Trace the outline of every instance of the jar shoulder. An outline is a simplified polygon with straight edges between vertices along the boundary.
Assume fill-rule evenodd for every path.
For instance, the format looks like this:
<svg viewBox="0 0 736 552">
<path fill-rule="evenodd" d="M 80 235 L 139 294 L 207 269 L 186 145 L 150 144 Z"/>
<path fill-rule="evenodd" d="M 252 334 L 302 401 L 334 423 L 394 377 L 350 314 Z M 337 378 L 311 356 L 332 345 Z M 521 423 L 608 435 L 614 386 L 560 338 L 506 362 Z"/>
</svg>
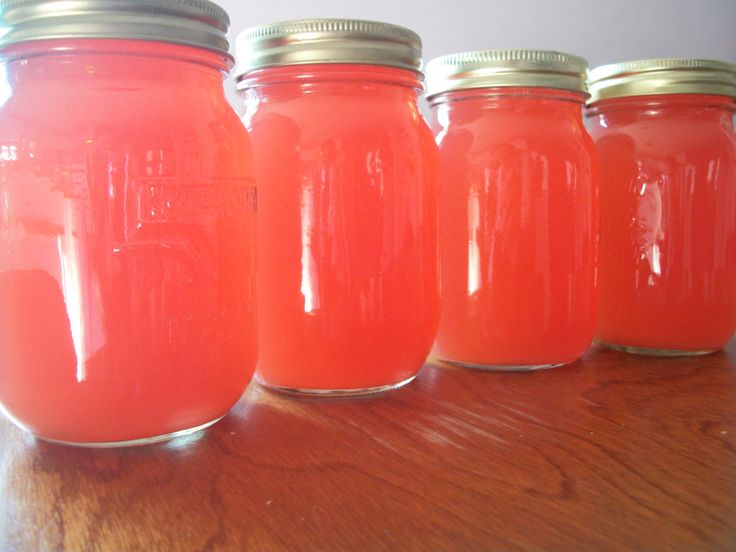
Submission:
<svg viewBox="0 0 736 552">
<path fill-rule="evenodd" d="M 287 147 L 312 148 L 344 148 L 355 150 L 380 147 L 409 148 L 421 147 L 436 150 L 433 133 L 419 111 L 417 106 L 393 99 L 379 98 L 372 100 L 321 97 L 317 98 L 299 97 L 290 101 L 266 102 L 255 102 L 247 106 L 243 121 L 253 139 L 262 143 L 276 141 Z"/>
<path fill-rule="evenodd" d="M 718 119 L 711 118 L 673 116 L 647 117 L 607 118 L 605 114 L 589 118 L 588 127 L 591 135 L 599 149 L 606 150 L 613 148 L 629 152 L 633 155 L 657 157 L 686 155 L 690 154 L 715 158 L 728 158 L 736 162 L 736 134 L 729 118 L 725 117 Z"/>
<path fill-rule="evenodd" d="M 588 163 L 596 156 L 595 144 L 580 120 L 569 118 L 551 118 L 546 120 L 516 113 L 494 113 L 469 121 L 448 121 L 443 126 L 437 125 L 437 140 L 441 151 L 448 152 L 462 153 L 468 162 L 477 163 L 494 162 L 501 158 L 510 162 L 513 157 L 556 159 L 569 162 Z"/>
<path fill-rule="evenodd" d="M 221 173 L 235 171 L 250 159 L 250 142 L 246 129 L 224 97 L 198 92 L 191 94 L 181 91 L 173 95 L 165 95 L 154 89 L 119 91 L 115 93 L 105 89 L 84 89 L 75 94 L 73 88 L 58 92 L 53 98 L 21 91 L 13 96 L 0 108 L 0 133 L 3 145 L 61 161 L 86 160 L 92 152 L 111 152 L 134 159 L 165 156 L 173 171 L 216 162 L 223 164 Z"/>
</svg>

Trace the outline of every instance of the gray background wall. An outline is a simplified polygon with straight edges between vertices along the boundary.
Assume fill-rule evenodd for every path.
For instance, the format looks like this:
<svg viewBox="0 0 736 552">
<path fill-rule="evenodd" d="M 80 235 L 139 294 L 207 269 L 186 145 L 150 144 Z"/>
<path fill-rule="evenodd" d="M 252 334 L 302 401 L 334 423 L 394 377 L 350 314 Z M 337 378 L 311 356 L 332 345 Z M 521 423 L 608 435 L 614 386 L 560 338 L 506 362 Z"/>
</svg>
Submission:
<svg viewBox="0 0 736 552">
<path fill-rule="evenodd" d="M 528 48 L 553 49 L 584 56 L 592 65 L 652 57 L 704 57 L 736 62 L 736 0 L 447 0 L 440 2 L 408 0 L 215 0 L 230 13 L 232 22 L 231 41 L 245 27 L 282 20 L 309 17 L 341 17 L 379 20 L 406 26 L 419 33 L 424 43 L 425 60 L 448 53 L 466 50 L 492 48 Z M 229 97 L 237 104 L 231 80 L 227 85 Z"/>
</svg>

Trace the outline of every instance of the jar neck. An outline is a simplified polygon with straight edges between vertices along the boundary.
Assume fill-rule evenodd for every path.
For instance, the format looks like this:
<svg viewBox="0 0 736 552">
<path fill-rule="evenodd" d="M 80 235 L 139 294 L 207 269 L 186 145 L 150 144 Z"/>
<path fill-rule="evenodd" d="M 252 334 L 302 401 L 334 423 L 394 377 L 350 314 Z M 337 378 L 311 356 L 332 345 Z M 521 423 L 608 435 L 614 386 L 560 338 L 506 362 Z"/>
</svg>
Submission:
<svg viewBox="0 0 736 552">
<path fill-rule="evenodd" d="M 422 75 L 413 71 L 383 66 L 359 64 L 323 64 L 308 64 L 266 68 L 254 71 L 240 78 L 237 87 L 240 94 L 248 98 L 254 96 L 278 96 L 283 94 L 324 92 L 332 94 L 350 93 L 350 89 L 370 87 L 375 93 L 394 94 L 405 96 L 410 95 L 414 100 L 423 89 Z"/>
<path fill-rule="evenodd" d="M 71 39 L 38 41 L 14 45 L 3 50 L 0 55 L 10 86 L 14 88 L 26 84 L 49 84 L 54 81 L 72 79 L 76 82 L 97 81 L 101 78 L 116 80 L 145 80 L 175 82 L 181 86 L 194 85 L 200 86 L 215 85 L 222 90 L 222 80 L 229 70 L 231 61 L 218 53 L 202 49 L 168 43 L 131 40 L 97 39 Z"/>
<path fill-rule="evenodd" d="M 512 113 L 522 116 L 529 116 L 541 119 L 565 119 L 582 124 L 582 112 L 586 97 L 583 93 L 548 88 L 524 87 L 497 87 L 446 92 L 430 98 L 429 102 L 434 112 L 436 121 L 441 124 L 454 120 L 458 122 L 468 122 L 496 112 Z"/>
<path fill-rule="evenodd" d="M 702 94 L 663 94 L 656 95 L 615 98 L 597 101 L 589 106 L 586 111 L 586 118 L 602 117 L 606 120 L 624 122 L 630 120 L 655 119 L 665 117 L 690 118 L 695 117 L 701 120 L 713 120 L 732 126 L 734 113 L 736 109 L 736 99 L 726 96 Z"/>
<path fill-rule="evenodd" d="M 431 106 L 457 102 L 486 102 L 492 105 L 497 102 L 512 100 L 523 100 L 544 102 L 557 101 L 581 106 L 585 105 L 586 95 L 579 92 L 543 87 L 490 87 L 488 88 L 481 88 L 450 91 L 435 95 L 428 99 Z"/>
</svg>

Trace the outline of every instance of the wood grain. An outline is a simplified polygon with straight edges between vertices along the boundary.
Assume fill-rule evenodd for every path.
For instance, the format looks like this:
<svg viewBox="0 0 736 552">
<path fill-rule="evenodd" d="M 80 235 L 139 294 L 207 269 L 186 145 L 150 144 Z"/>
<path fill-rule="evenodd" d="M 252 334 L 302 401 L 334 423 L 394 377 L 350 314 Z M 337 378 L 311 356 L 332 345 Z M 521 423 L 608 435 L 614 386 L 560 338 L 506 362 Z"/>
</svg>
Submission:
<svg viewBox="0 0 736 552">
<path fill-rule="evenodd" d="M 4 420 L 0 422 L 0 549 L 5 550 L 537 550 L 736 550 L 736 345 L 734 341 L 726 352 L 700 358 L 660 359 L 631 356 L 593 348 L 581 362 L 561 369 L 526 374 L 480 373 L 428 363 L 416 382 L 402 390 L 371 399 L 353 400 L 299 399 L 268 393 L 254 384 L 230 414 L 210 430 L 164 445 L 114 451 L 74 449 L 37 442 Z"/>
</svg>

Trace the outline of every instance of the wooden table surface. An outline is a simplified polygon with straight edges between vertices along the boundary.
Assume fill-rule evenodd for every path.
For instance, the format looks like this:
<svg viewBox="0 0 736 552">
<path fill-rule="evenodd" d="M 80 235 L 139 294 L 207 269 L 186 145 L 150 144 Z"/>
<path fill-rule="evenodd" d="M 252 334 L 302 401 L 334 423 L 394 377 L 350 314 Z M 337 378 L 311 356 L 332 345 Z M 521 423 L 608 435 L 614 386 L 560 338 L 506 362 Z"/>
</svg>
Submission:
<svg viewBox="0 0 736 552">
<path fill-rule="evenodd" d="M 403 550 L 736 550 L 736 340 L 725 352 L 701 358 L 661 359 L 631 356 L 595 348 L 580 362 L 560 369 L 524 374 L 475 372 L 428 363 L 415 383 L 399 391 L 364 400 L 298 399 L 270 393 L 254 385 L 228 416 L 209 430 L 165 445 L 118 450 L 86 450 L 40 443 L 4 420 L 0 422 L 0 550 Z"/>
</svg>

